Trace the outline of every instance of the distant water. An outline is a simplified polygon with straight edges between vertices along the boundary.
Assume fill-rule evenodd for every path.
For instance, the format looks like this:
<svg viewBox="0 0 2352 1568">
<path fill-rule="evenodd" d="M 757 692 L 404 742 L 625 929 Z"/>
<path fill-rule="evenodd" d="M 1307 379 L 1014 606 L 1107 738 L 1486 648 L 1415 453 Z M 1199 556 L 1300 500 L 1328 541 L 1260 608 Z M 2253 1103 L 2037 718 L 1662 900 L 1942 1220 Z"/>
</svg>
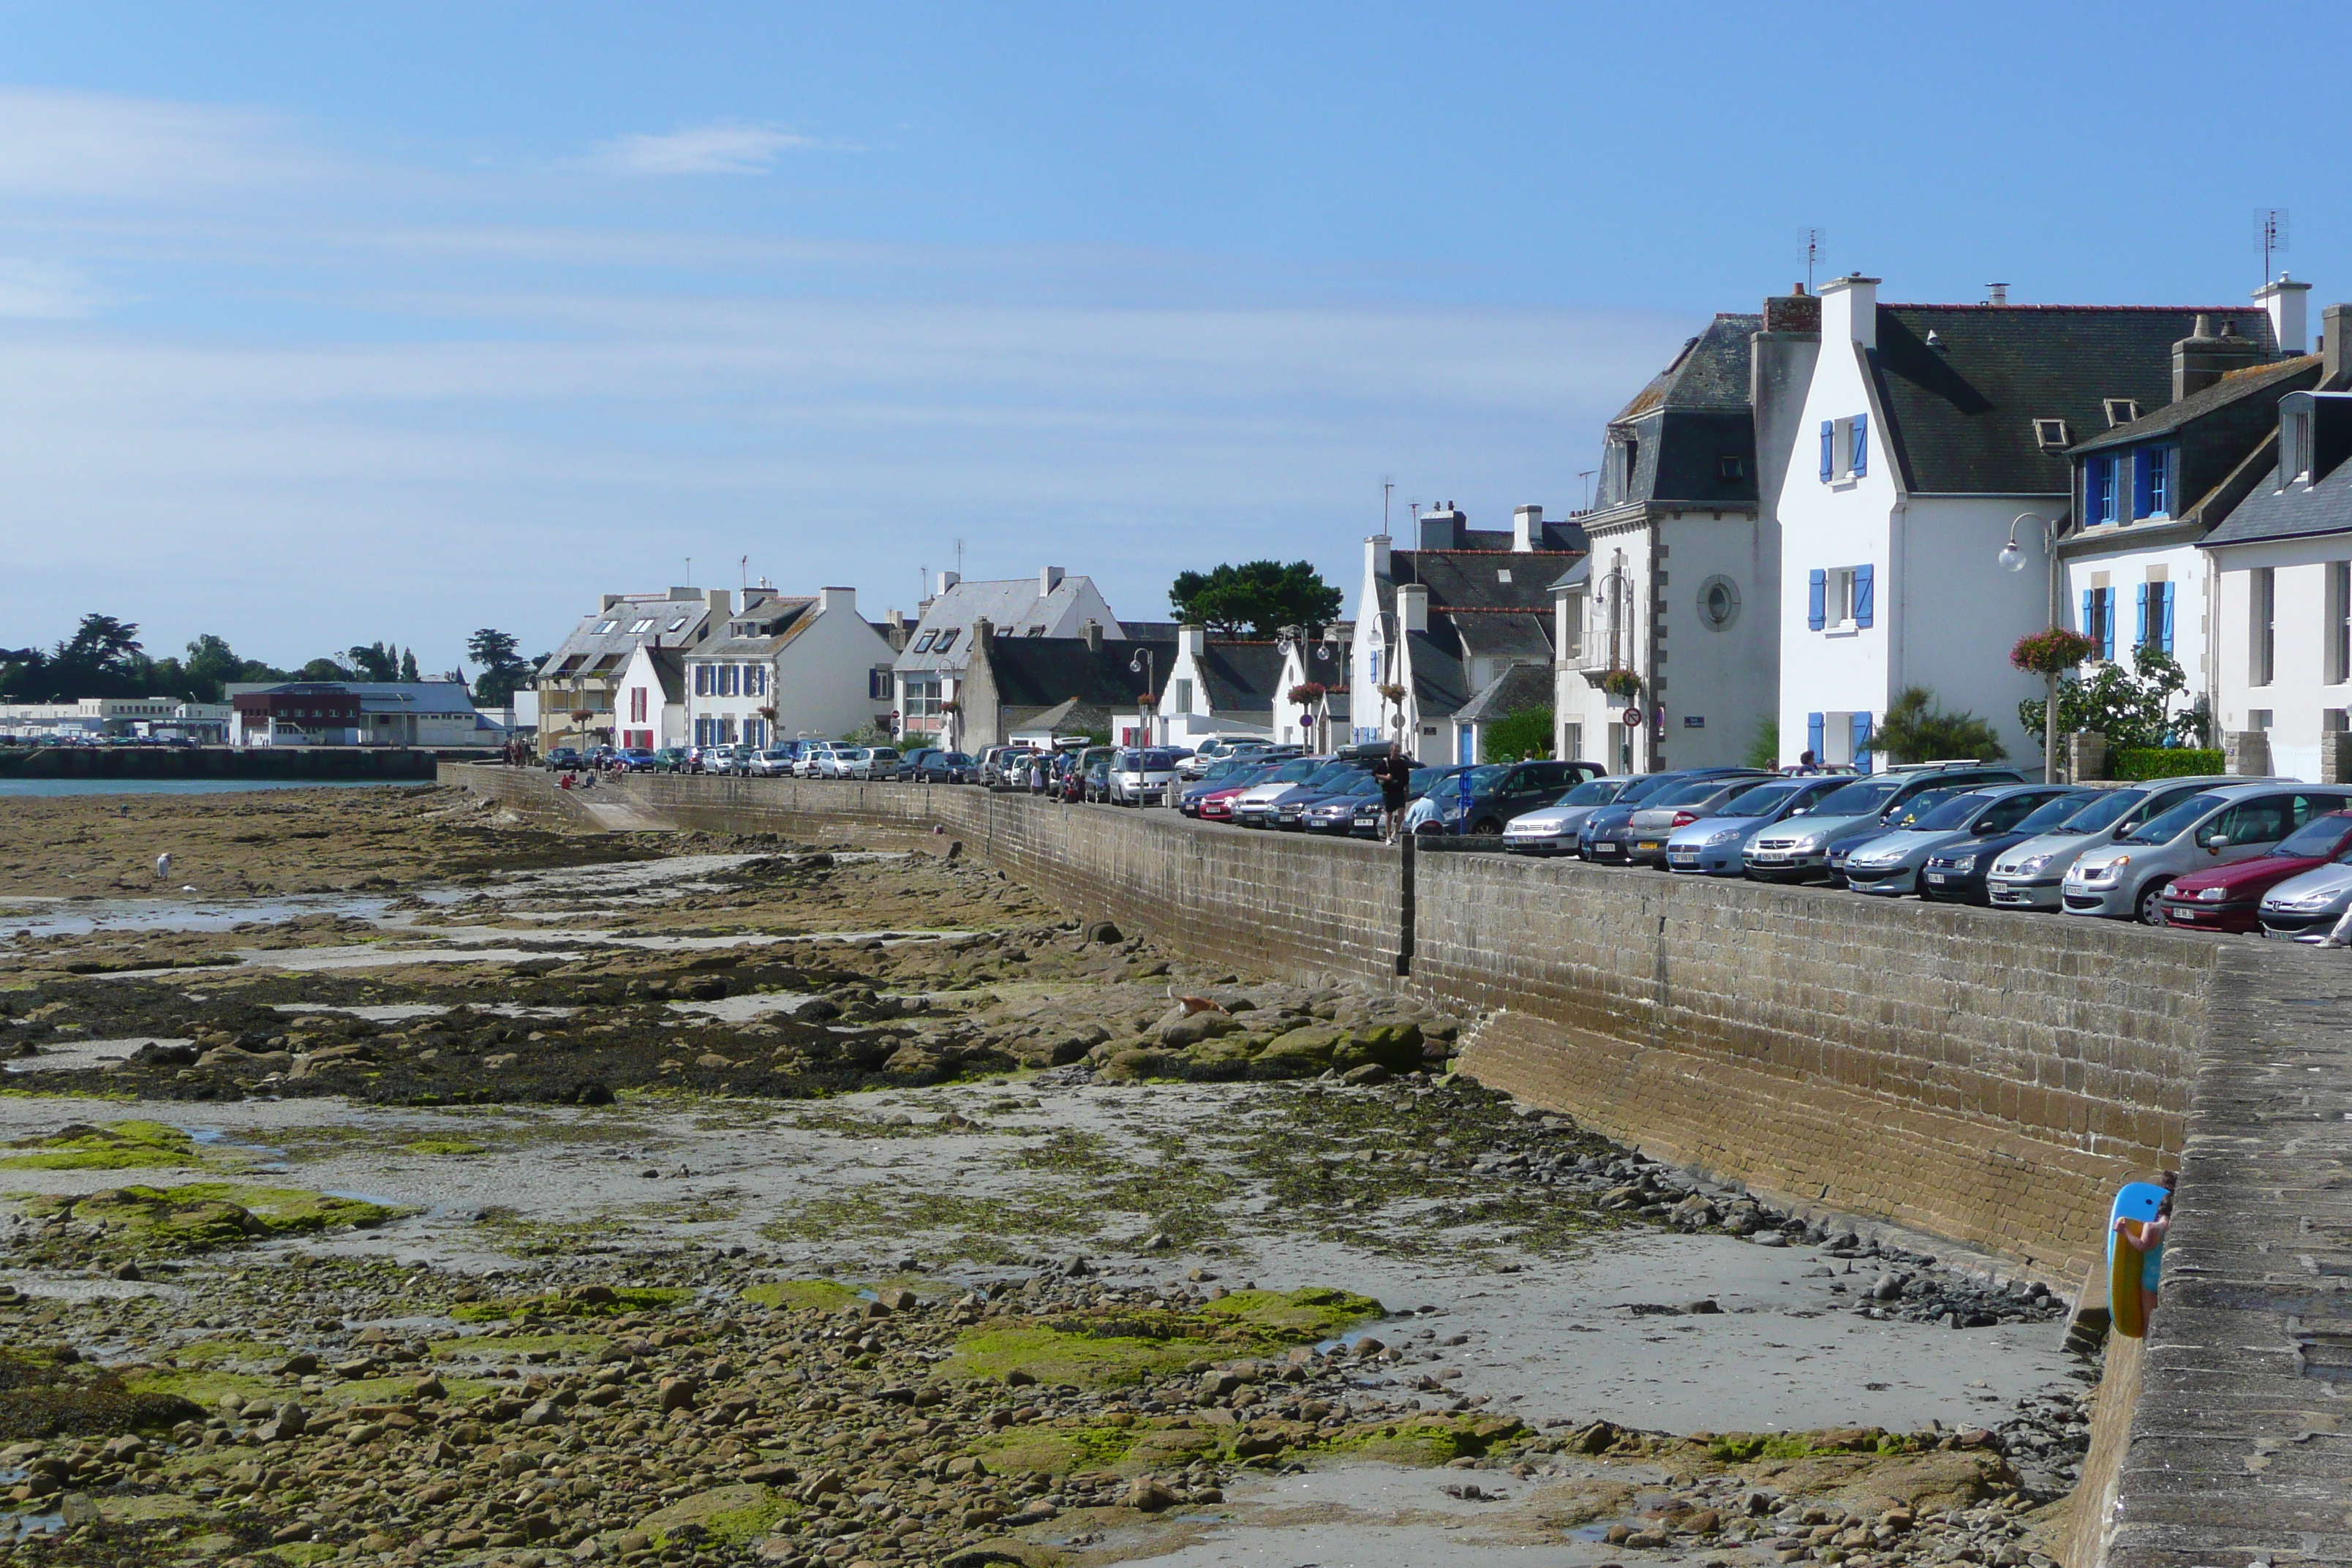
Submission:
<svg viewBox="0 0 2352 1568">
<path fill-rule="evenodd" d="M 394 787 L 429 782 L 422 780 L 296 780 L 68 778 L 65 779 L 0 779 L 0 798 L 151 795 L 195 795 L 283 789 Z"/>
</svg>

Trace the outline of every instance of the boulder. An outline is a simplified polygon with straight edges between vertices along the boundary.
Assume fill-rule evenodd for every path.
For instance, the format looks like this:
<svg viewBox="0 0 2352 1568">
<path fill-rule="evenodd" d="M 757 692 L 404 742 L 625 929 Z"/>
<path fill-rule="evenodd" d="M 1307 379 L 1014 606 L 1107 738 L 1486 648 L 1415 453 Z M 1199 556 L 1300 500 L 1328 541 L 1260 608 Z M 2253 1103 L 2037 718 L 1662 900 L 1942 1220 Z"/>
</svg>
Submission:
<svg viewBox="0 0 2352 1568">
<path fill-rule="evenodd" d="M 1182 1049 L 1206 1040 L 1238 1032 L 1244 1027 L 1241 1022 L 1230 1015 L 1218 1012 L 1201 1012 L 1162 1020 L 1157 1031 L 1160 1044 L 1171 1049 Z"/>
<path fill-rule="evenodd" d="M 1329 1065 L 1343 1071 L 1374 1062 L 1394 1073 L 1414 1071 L 1422 1063 L 1423 1034 L 1417 1022 L 1373 1024 L 1352 1030 L 1335 1045 Z"/>
<path fill-rule="evenodd" d="M 1291 1030 L 1272 1039 L 1255 1058 L 1255 1070 L 1268 1077 L 1302 1077 L 1318 1075 L 1334 1066 L 1334 1051 L 1344 1037 L 1340 1030 L 1323 1026 L 1310 1026 Z"/>
<path fill-rule="evenodd" d="M 1129 1048 L 1117 1051 L 1100 1067 L 1099 1076 L 1108 1081 L 1138 1081 L 1149 1079 L 1181 1077 L 1186 1058 L 1171 1051 L 1148 1048 Z"/>
</svg>

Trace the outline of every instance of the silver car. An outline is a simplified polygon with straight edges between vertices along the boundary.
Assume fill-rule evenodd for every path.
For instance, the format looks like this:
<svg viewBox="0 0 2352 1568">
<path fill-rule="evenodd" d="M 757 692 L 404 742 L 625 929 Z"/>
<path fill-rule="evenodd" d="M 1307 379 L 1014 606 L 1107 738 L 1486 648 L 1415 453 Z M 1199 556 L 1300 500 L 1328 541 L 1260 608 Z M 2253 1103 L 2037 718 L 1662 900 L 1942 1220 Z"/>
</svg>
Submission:
<svg viewBox="0 0 2352 1568">
<path fill-rule="evenodd" d="M 1855 845 L 1844 858 L 1844 877 L 1850 889 L 1867 894 L 1896 896 L 1918 891 L 1918 876 L 1927 858 L 1937 849 L 1960 841 L 2010 831 L 2045 802 L 2072 793 L 2070 785 L 2024 784 L 1970 790 L 1955 795 L 1925 813 L 1906 827 Z"/>
<path fill-rule="evenodd" d="M 1108 792 L 1112 804 L 1132 806 L 1165 802 L 1175 781 L 1177 760 L 1171 752 L 1158 748 L 1121 748 L 1112 757 L 1108 770 Z"/>
<path fill-rule="evenodd" d="M 2278 884 L 2265 894 L 2258 908 L 2263 936 L 2316 944 L 2326 941 L 2352 905 L 2352 866 L 2338 862 L 2314 868 Z"/>
<path fill-rule="evenodd" d="M 1929 792 L 1949 792 L 2026 782 L 2014 768 L 1967 763 L 1891 766 L 1884 774 L 1857 777 L 1827 797 L 1801 819 L 1778 825 L 1749 838 L 1743 848 L 1743 864 L 1748 877 L 1763 881 L 1842 879 L 1846 854 L 1860 843 L 1906 826 L 1916 798 Z"/>
<path fill-rule="evenodd" d="M 795 760 L 793 770 L 795 777 L 816 778 L 824 776 L 821 768 L 822 763 L 835 749 L 831 742 L 814 742 Z"/>
<path fill-rule="evenodd" d="M 1663 867 L 1666 864 L 1668 840 L 1675 830 L 1703 819 L 1729 800 L 1773 776 L 1759 770 L 1751 773 L 1718 774 L 1671 787 L 1633 812 L 1627 822 L 1624 847 L 1628 862 Z"/>
<path fill-rule="evenodd" d="M 1504 826 L 1503 846 L 1507 851 L 1542 856 L 1574 854 L 1580 825 L 1592 811 L 1615 802 L 1635 780 L 1636 775 L 1622 774 L 1586 780 L 1550 805 L 1516 816 Z"/>
<path fill-rule="evenodd" d="M 1667 840 L 1666 864 L 1669 871 L 1738 878 L 1744 874 L 1742 853 L 1745 843 L 1769 826 L 1807 814 L 1823 798 L 1844 785 L 1843 777 L 1800 777 L 1761 780 L 1717 808 L 1716 814 L 1675 829 Z"/>
<path fill-rule="evenodd" d="M 820 754 L 816 766 L 816 776 L 830 779 L 845 779 L 853 776 L 853 769 L 868 756 L 865 748 L 839 747 Z"/>
<path fill-rule="evenodd" d="M 896 748 L 877 747 L 867 749 L 861 749 L 844 776 L 866 780 L 894 777 L 902 756 Z"/>
<path fill-rule="evenodd" d="M 2025 840 L 2000 853 L 1987 877 L 1988 901 L 1991 907 L 2055 912 L 2063 907 L 2062 885 L 2066 872 L 2083 854 L 2108 844 L 2203 789 L 2257 781 L 2225 775 L 2202 775 L 2147 782 L 2105 791 L 2053 831 Z"/>
<path fill-rule="evenodd" d="M 1257 827 L 1270 826 L 1273 800 L 1321 770 L 1335 759 L 1328 755 L 1300 756 L 1279 766 L 1265 781 L 1241 793 L 1232 802 L 1233 820 L 1239 826 Z"/>
<path fill-rule="evenodd" d="M 2352 789 L 2263 782 L 2200 791 L 2107 846 L 2086 853 L 2067 871 L 2062 888 L 2065 913 L 2166 924 L 2158 900 L 2173 879 L 2260 855 L 2314 816 L 2345 808 Z"/>
</svg>

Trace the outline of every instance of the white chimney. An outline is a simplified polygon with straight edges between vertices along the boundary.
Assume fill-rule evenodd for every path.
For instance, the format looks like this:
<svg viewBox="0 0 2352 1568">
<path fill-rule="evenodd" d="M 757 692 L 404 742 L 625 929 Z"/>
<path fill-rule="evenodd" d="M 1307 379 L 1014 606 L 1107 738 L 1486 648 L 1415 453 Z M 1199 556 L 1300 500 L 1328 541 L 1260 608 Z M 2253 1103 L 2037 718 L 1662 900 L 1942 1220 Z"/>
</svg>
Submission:
<svg viewBox="0 0 2352 1568">
<path fill-rule="evenodd" d="M 1513 549 L 1515 552 L 1531 552 L 1540 548 L 1542 537 L 1543 510 L 1540 505 L 1527 504 L 1517 507 L 1514 511 L 1514 530 Z"/>
<path fill-rule="evenodd" d="M 1829 280 L 1821 289 L 1823 315 L 1822 329 L 1824 343 L 1846 340 L 1865 349 L 1875 349 L 1876 308 L 1875 290 L 1880 279 L 1856 275 Z"/>
<path fill-rule="evenodd" d="M 1058 566 L 1046 566 L 1041 569 L 1039 579 L 1039 593 L 1041 597 L 1050 595 L 1064 579 L 1066 574 L 1065 570 Z"/>
<path fill-rule="evenodd" d="M 1402 629 L 1407 633 L 1426 633 L 1428 629 L 1428 590 L 1423 584 L 1402 584 L 1396 589 L 1397 611 Z"/>
<path fill-rule="evenodd" d="M 954 571 L 942 570 L 938 574 L 938 595 L 944 595 L 961 582 L 961 574 Z"/>
<path fill-rule="evenodd" d="M 2279 355 L 2283 358 L 2312 353 L 2306 316 L 2307 297 L 2312 285 L 2294 281 L 2284 271 L 2276 280 L 2253 292 L 2252 298 L 2263 304 L 2270 316 Z"/>
<path fill-rule="evenodd" d="M 1987 293 L 1986 303 L 1997 307 L 2006 307 L 2008 303 L 2008 285 L 2004 282 L 1994 282 L 1986 284 Z"/>
<path fill-rule="evenodd" d="M 1196 624 L 1186 624 L 1180 628 L 1184 651 L 1196 658 L 1205 656 L 1206 626 Z"/>
<path fill-rule="evenodd" d="M 1388 575 L 1391 566 L 1391 536 L 1383 533 L 1367 537 L 1365 542 L 1368 569 L 1376 577 Z"/>
<path fill-rule="evenodd" d="M 854 587 L 826 586 L 820 589 L 818 611 L 820 615 L 837 611 L 853 616 L 856 612 L 856 592 Z"/>
</svg>

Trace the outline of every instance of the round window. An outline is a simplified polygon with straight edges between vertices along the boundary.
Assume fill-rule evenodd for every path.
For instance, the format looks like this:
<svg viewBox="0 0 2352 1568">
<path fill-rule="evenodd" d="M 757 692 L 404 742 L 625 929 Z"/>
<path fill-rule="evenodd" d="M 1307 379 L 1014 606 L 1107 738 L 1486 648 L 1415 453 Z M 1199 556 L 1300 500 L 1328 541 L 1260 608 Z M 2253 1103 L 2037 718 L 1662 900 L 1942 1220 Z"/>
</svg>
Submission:
<svg viewBox="0 0 2352 1568">
<path fill-rule="evenodd" d="M 1727 629 L 1738 620 L 1740 607 L 1740 595 L 1736 584 L 1726 576 L 1709 576 L 1698 588 L 1697 607 L 1702 622 L 1711 629 L 1720 631 Z"/>
</svg>

